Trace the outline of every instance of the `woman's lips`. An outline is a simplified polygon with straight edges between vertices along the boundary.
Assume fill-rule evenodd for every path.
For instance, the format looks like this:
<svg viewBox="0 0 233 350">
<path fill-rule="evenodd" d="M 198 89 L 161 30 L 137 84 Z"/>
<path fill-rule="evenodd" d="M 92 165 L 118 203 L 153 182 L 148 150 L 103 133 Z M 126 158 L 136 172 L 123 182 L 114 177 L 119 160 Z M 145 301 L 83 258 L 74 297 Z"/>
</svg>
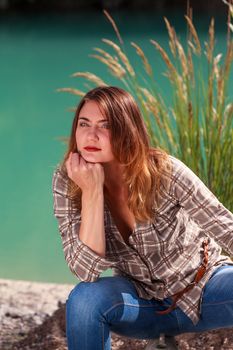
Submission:
<svg viewBox="0 0 233 350">
<path fill-rule="evenodd" d="M 90 152 L 94 152 L 102 150 L 101 149 L 94 147 L 85 147 L 84 149 Z"/>
</svg>

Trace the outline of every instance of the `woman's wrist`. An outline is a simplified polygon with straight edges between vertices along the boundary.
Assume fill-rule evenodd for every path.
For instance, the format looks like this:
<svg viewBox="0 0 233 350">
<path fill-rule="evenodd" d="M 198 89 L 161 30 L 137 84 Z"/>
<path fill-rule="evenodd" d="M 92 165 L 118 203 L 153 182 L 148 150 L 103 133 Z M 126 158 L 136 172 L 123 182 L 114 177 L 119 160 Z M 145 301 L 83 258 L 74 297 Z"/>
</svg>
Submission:
<svg viewBox="0 0 233 350">
<path fill-rule="evenodd" d="M 95 200 L 102 199 L 104 195 L 103 192 L 103 186 L 99 186 L 94 189 L 87 189 L 83 191 L 82 192 L 82 202 L 85 201 L 91 200 L 91 201 Z"/>
</svg>

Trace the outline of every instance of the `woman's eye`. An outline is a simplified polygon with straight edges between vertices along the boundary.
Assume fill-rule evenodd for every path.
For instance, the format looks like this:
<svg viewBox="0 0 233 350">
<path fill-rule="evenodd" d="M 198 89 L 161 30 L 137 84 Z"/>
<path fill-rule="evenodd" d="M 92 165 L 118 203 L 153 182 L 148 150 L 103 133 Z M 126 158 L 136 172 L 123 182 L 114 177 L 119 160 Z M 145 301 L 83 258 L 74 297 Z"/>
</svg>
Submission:
<svg viewBox="0 0 233 350">
<path fill-rule="evenodd" d="M 101 126 L 104 128 L 109 129 L 110 127 L 109 123 L 106 123 Z"/>
<path fill-rule="evenodd" d="M 89 125 L 85 122 L 80 122 L 79 125 L 81 127 L 87 126 Z"/>
</svg>

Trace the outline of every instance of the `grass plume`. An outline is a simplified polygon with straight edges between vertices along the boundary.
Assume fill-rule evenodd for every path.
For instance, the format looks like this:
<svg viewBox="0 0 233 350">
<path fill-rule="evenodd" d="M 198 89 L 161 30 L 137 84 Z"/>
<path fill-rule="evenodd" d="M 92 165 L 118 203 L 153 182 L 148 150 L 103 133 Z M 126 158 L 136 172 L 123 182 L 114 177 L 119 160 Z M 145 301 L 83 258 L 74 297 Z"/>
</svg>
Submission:
<svg viewBox="0 0 233 350">
<path fill-rule="evenodd" d="M 230 76 L 233 56 L 233 42 L 230 34 L 233 30 L 232 20 L 233 16 L 233 4 L 223 0 L 229 7 L 227 26 L 227 32 L 226 53 L 216 52 L 214 19 L 211 20 L 209 27 L 209 38 L 205 46 L 201 43 L 192 19 L 192 10 L 188 9 L 185 19 L 187 27 L 187 34 L 186 47 L 178 38 L 174 29 L 166 17 L 164 19 L 168 34 L 168 40 L 170 51 L 168 52 L 154 39 L 150 40 L 151 45 L 156 49 L 155 54 L 159 54 L 165 64 L 166 69 L 165 74 L 170 85 L 171 97 L 170 104 L 166 100 L 167 96 L 163 95 L 155 79 L 154 67 L 149 61 L 142 48 L 135 42 L 130 43 L 135 50 L 134 54 L 141 58 L 141 65 L 147 74 L 142 75 L 142 71 L 138 70 L 130 60 L 124 46 L 123 40 L 115 22 L 108 12 L 103 12 L 113 27 L 120 44 L 108 39 L 101 39 L 108 48 L 95 47 L 91 56 L 105 65 L 109 73 L 117 79 L 136 99 L 141 109 L 151 138 L 151 144 L 165 149 L 171 154 L 184 161 L 205 183 L 229 209 L 233 211 L 233 188 L 232 184 L 233 164 L 232 160 L 233 148 L 233 104 L 230 100 L 228 85 Z M 76 72 L 72 77 L 81 77 L 96 85 L 105 85 L 104 80 L 90 72 Z M 81 96 L 85 95 L 82 91 L 72 88 L 57 89 Z"/>
</svg>

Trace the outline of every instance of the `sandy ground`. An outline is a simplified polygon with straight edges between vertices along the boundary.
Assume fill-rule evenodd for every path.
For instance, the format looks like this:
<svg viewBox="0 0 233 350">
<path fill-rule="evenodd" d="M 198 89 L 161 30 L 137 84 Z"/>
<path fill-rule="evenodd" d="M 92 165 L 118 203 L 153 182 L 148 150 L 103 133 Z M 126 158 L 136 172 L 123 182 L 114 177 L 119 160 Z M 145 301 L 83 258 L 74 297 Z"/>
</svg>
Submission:
<svg viewBox="0 0 233 350">
<path fill-rule="evenodd" d="M 65 301 L 70 291 L 74 287 L 70 285 L 53 284 L 6 280 L 0 279 L 0 350 L 67 350 L 65 334 Z M 179 350 L 233 350 L 233 329 L 220 330 L 196 334 L 185 334 L 176 337 L 177 346 Z M 142 350 L 146 348 L 147 340 L 134 340 L 122 337 L 112 333 L 112 350 Z"/>
</svg>

